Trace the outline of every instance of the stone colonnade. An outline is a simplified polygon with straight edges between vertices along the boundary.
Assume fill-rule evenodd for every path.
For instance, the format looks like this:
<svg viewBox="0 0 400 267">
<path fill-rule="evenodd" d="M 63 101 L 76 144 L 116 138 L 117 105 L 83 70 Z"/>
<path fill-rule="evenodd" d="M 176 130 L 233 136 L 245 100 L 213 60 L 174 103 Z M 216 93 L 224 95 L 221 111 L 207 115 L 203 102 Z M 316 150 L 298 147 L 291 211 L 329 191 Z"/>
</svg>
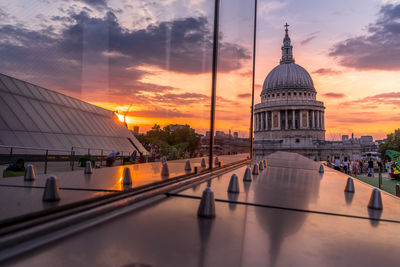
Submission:
<svg viewBox="0 0 400 267">
<path fill-rule="evenodd" d="M 255 131 L 282 130 L 312 129 L 319 130 L 325 130 L 324 111 L 319 110 L 301 109 L 285 109 L 283 110 L 261 111 L 255 113 L 254 122 L 254 127 Z"/>
</svg>

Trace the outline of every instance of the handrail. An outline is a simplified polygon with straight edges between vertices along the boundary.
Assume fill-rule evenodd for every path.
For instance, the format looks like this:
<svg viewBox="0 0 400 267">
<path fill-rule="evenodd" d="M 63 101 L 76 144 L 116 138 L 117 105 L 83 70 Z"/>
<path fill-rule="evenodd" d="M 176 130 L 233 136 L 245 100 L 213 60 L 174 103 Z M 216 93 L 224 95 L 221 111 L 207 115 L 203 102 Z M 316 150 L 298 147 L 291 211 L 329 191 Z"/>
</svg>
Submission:
<svg viewBox="0 0 400 267">
<path fill-rule="evenodd" d="M 54 149 L 41 148 L 29 147 L 13 146 L 7 145 L 9 146 L 5 145 L 0 145 L 0 147 L 7 148 L 13 148 L 22 149 L 37 150 L 41 150 L 56 151 L 67 152 L 71 152 L 71 150 Z"/>
<path fill-rule="evenodd" d="M 83 149 L 87 150 L 87 154 L 90 155 L 90 150 L 96 150 L 101 151 L 101 155 L 95 157 L 100 157 L 100 165 L 102 165 L 103 159 L 106 155 L 104 155 L 104 151 L 110 151 L 114 152 L 115 150 L 108 149 L 92 148 L 75 147 L 73 146 L 72 145 L 71 150 L 55 149 L 44 148 L 28 147 L 14 146 L 0 145 L 0 148 L 9 148 L 10 150 L 9 154 L 8 155 L 8 164 L 11 164 L 13 155 L 15 156 L 15 153 L 14 149 L 36 150 L 37 150 L 45 152 L 45 155 L 42 155 L 45 157 L 44 161 L 45 165 L 44 168 L 44 172 L 46 175 L 47 171 L 49 156 L 49 151 L 56 152 L 63 152 L 67 154 L 67 152 L 70 158 L 71 164 L 71 170 L 74 170 L 74 159 L 76 156 L 74 148 Z M 128 152 L 125 156 L 130 156 L 130 151 L 118 151 L 116 152 L 120 152 L 120 154 L 119 158 L 121 159 L 121 163 L 123 164 L 124 160 L 124 152 Z M 23 154 L 26 155 L 28 154 Z"/>
<path fill-rule="evenodd" d="M 69 152 L 69 153 L 74 151 L 74 148 L 89 150 L 97 150 L 102 151 L 100 150 L 107 151 L 116 151 L 111 149 L 98 148 L 82 147 L 72 146 L 71 149 L 72 150 L 58 149 L 45 148 L 29 147 L 16 146 L 6 145 L 0 145 L 0 148 L 7 148 L 33 150 L 37 150 L 61 152 Z M 130 151 L 121 150 L 117 152 L 126 152 L 131 153 Z"/>
</svg>

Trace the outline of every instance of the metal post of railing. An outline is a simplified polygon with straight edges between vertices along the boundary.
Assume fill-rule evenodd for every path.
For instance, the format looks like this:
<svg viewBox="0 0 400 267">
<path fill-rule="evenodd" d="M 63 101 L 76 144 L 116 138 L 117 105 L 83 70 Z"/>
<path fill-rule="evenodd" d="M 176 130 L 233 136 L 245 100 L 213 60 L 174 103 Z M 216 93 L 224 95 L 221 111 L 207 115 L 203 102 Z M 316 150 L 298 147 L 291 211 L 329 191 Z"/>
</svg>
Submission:
<svg viewBox="0 0 400 267">
<path fill-rule="evenodd" d="M 256 47 L 257 19 L 257 0 L 255 0 L 254 5 L 254 11 L 253 40 L 253 49 L 252 76 L 252 97 L 251 108 L 250 129 L 250 158 L 253 159 L 253 155 L 254 129 L 254 95 L 255 77 L 255 73 L 256 53 Z"/>
<path fill-rule="evenodd" d="M 382 189 L 382 170 L 380 166 L 379 167 L 379 188 Z"/>
<path fill-rule="evenodd" d="M 124 160 L 123 153 L 124 153 L 122 150 L 121 155 L 121 165 L 124 165 Z"/>
<path fill-rule="evenodd" d="M 12 157 L 13 151 L 13 147 L 10 147 L 9 163 L 10 165 L 12 162 Z"/>
<path fill-rule="evenodd" d="M 212 68 L 212 81 L 211 96 L 210 119 L 210 129 L 209 152 L 209 167 L 211 170 L 213 166 L 214 146 L 215 115 L 216 101 L 216 89 L 217 75 L 218 67 L 217 69 L 218 57 L 218 53 L 219 31 L 219 12 L 220 0 L 215 0 L 214 14 L 214 18 L 213 43 Z"/>
<path fill-rule="evenodd" d="M 75 155 L 75 151 L 72 151 L 72 172 L 74 169 Z"/>
<path fill-rule="evenodd" d="M 48 160 L 48 149 L 46 149 L 45 163 L 44 170 L 44 174 L 47 174 L 47 170 Z"/>
<path fill-rule="evenodd" d="M 74 161 L 73 156 L 73 150 L 71 150 L 70 159 L 70 164 L 72 171 L 73 169 L 73 159 Z"/>
<path fill-rule="evenodd" d="M 102 167 L 103 155 L 103 149 L 101 149 L 100 163 L 100 167 Z"/>
</svg>

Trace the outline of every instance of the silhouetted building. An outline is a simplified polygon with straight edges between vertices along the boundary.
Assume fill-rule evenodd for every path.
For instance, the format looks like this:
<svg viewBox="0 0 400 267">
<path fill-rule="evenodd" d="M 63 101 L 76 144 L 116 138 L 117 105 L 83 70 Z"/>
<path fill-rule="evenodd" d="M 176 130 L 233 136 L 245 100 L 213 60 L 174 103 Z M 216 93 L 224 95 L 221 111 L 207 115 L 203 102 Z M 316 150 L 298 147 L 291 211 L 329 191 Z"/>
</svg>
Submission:
<svg viewBox="0 0 400 267">
<path fill-rule="evenodd" d="M 133 129 L 133 133 L 135 136 L 139 135 L 139 126 L 134 126 Z"/>
</svg>

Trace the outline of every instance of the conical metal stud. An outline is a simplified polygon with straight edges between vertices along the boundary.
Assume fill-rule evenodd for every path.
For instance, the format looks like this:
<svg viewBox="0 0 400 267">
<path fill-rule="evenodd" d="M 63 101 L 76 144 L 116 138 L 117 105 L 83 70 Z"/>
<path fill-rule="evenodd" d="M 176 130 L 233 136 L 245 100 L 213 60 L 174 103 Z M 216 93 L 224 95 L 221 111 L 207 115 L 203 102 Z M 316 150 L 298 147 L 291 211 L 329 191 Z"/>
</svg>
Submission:
<svg viewBox="0 0 400 267">
<path fill-rule="evenodd" d="M 214 162 L 216 166 L 219 166 L 219 160 L 217 156 L 215 159 L 215 162 Z"/>
<path fill-rule="evenodd" d="M 191 166 L 190 160 L 187 160 L 185 166 L 185 171 L 191 171 L 192 167 Z"/>
<path fill-rule="evenodd" d="M 264 168 L 268 167 L 267 166 L 267 161 L 265 159 L 263 160 Z"/>
<path fill-rule="evenodd" d="M 238 176 L 235 174 L 234 173 L 231 177 L 231 178 L 228 188 L 228 192 L 231 193 L 239 193 L 239 191 Z"/>
<path fill-rule="evenodd" d="M 198 210 L 198 216 L 201 217 L 211 218 L 215 217 L 215 205 L 214 194 L 210 187 L 207 187 L 203 192 L 200 204 Z"/>
<path fill-rule="evenodd" d="M 354 183 L 352 178 L 350 177 L 348 177 L 345 187 L 344 191 L 346 192 L 353 193 L 354 193 L 355 189 L 354 188 Z"/>
<path fill-rule="evenodd" d="M 132 183 L 132 179 L 131 172 L 129 167 L 125 167 L 123 173 L 123 185 L 131 185 Z"/>
<path fill-rule="evenodd" d="M 165 161 L 165 163 L 163 163 L 161 174 L 163 177 L 168 177 L 169 175 L 169 170 L 168 165 Z"/>
<path fill-rule="evenodd" d="M 259 166 L 259 170 L 262 171 L 263 171 L 264 167 L 263 169 L 263 165 L 262 161 L 260 161 Z"/>
<path fill-rule="evenodd" d="M 37 176 L 36 175 L 35 169 L 33 165 L 29 164 L 29 166 L 28 164 L 25 171 L 24 180 L 27 181 L 32 181 L 36 180 Z"/>
<path fill-rule="evenodd" d="M 250 167 L 247 167 L 245 171 L 244 178 L 243 176 L 243 181 L 247 182 L 251 182 L 252 180 L 251 171 Z"/>
<path fill-rule="evenodd" d="M 324 173 L 324 169 L 323 164 L 321 164 L 319 169 L 319 173 Z"/>
<path fill-rule="evenodd" d="M 93 172 L 92 162 L 90 161 L 86 161 L 86 164 L 84 173 L 87 174 L 92 174 Z"/>
<path fill-rule="evenodd" d="M 59 201 L 60 199 L 60 195 L 58 183 L 57 178 L 56 176 L 50 176 L 46 181 L 43 197 L 43 201 Z"/>
<path fill-rule="evenodd" d="M 202 158 L 201 162 L 201 166 L 202 168 L 206 168 L 206 163 L 204 158 Z"/>
<path fill-rule="evenodd" d="M 369 201 L 368 208 L 381 210 L 382 209 L 383 209 L 381 194 L 381 192 L 378 188 L 374 188 L 371 193 Z"/>
<path fill-rule="evenodd" d="M 254 175 L 259 175 L 259 168 L 257 163 L 255 164 L 254 165 L 252 173 Z"/>
</svg>

